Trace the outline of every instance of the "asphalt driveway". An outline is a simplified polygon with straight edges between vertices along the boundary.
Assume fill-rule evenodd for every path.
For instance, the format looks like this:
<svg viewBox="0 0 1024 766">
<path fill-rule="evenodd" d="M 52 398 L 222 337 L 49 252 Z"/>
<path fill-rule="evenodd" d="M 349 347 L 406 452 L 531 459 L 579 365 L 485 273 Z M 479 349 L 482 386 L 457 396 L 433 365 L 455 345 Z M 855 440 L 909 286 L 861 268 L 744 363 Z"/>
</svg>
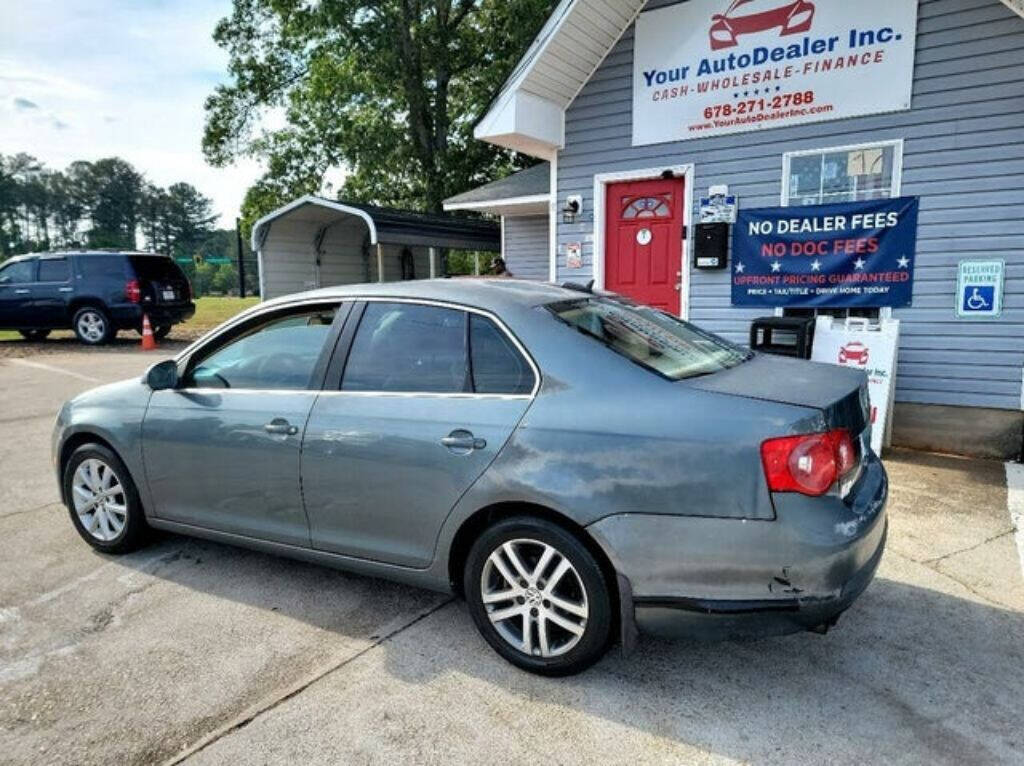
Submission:
<svg viewBox="0 0 1024 766">
<path fill-rule="evenodd" d="M 1024 582 L 1007 504 L 1006 476 L 1002 464 L 897 452 L 886 458 L 892 481 L 890 542 L 876 581 L 830 634 L 722 644 L 643 642 L 629 658 L 614 652 L 582 676 L 556 681 L 529 676 L 500 661 L 478 636 L 462 604 L 440 595 L 206 542 L 170 536 L 126 558 L 93 553 L 75 534 L 60 504 L 49 461 L 48 433 L 62 400 L 95 384 L 137 374 L 162 355 L 66 348 L 27 356 L 10 347 L 0 360 L 0 570 L 0 762 L 88 764 L 173 762 L 200 763 L 761 763 L 1024 763 Z"/>
</svg>

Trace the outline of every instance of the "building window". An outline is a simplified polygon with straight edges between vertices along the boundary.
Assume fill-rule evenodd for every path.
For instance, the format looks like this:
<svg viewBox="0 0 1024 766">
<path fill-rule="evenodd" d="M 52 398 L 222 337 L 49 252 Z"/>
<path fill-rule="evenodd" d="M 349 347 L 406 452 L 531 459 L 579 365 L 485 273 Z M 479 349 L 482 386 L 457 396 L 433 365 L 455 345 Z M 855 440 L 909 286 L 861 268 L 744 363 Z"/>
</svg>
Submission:
<svg viewBox="0 0 1024 766">
<path fill-rule="evenodd" d="M 901 140 L 832 148 L 790 152 L 783 155 L 782 206 L 816 205 L 898 197 L 900 193 L 903 144 Z M 891 313 L 890 309 L 881 311 L 877 308 L 854 308 L 796 309 L 788 308 L 780 313 L 785 316 L 804 316 L 827 315 L 840 318 L 863 317 L 874 320 Z"/>
<path fill-rule="evenodd" d="M 791 152 L 784 155 L 782 202 L 783 206 L 824 204 L 887 198 L 899 196 L 900 174 L 902 159 L 902 141 L 886 142 L 819 150 Z"/>
<path fill-rule="evenodd" d="M 663 217 L 671 217 L 671 194 L 664 195 L 627 198 L 622 215 L 623 219 Z"/>
</svg>

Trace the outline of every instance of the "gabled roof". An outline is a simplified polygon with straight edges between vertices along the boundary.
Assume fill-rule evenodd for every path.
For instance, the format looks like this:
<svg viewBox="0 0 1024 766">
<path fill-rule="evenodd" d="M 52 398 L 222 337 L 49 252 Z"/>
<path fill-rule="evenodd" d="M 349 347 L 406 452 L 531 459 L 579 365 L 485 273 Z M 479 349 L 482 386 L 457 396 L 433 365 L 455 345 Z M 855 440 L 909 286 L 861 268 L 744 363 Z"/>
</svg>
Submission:
<svg viewBox="0 0 1024 766">
<path fill-rule="evenodd" d="M 550 163 L 542 162 L 529 168 L 446 199 L 444 203 L 444 210 L 471 210 L 501 214 L 529 214 L 546 212 L 550 197 Z"/>
<path fill-rule="evenodd" d="M 646 0 L 562 0 L 547 21 L 474 130 L 476 138 L 531 155 L 547 159 L 564 144 L 564 112 L 644 5 Z"/>
</svg>

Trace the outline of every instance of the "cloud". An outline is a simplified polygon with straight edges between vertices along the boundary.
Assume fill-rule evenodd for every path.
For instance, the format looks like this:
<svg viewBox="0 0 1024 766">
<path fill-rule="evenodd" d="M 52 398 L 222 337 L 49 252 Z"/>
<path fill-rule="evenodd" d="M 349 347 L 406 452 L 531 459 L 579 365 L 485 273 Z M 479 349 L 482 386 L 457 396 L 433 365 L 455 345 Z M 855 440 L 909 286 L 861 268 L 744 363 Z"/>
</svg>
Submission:
<svg viewBox="0 0 1024 766">
<path fill-rule="evenodd" d="M 247 188 L 262 171 L 256 162 L 243 162 L 234 168 L 216 169 L 205 164 L 201 149 L 205 100 L 218 82 L 227 82 L 227 56 L 211 39 L 216 21 L 231 13 L 232 0 L 177 0 L 173 3 L 130 0 L 36 0 L 19 5 L 17 13 L 4 13 L 0 31 L 0 139 L 4 153 L 25 151 L 54 169 L 62 169 L 75 159 L 92 160 L 115 155 L 126 158 L 153 183 L 163 186 L 179 181 L 191 183 L 213 200 L 223 226 L 231 226 Z"/>
</svg>

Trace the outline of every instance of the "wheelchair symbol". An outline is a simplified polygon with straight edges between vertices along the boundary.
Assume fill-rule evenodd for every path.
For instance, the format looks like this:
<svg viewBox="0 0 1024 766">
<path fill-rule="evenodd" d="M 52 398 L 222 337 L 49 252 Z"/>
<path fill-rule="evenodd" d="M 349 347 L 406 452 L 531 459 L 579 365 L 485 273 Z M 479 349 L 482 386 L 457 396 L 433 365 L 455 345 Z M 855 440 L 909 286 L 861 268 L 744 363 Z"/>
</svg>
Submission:
<svg viewBox="0 0 1024 766">
<path fill-rule="evenodd" d="M 962 295 L 962 310 L 966 313 L 992 313 L 995 307 L 994 305 L 996 298 L 994 286 L 986 285 L 970 286 L 964 288 Z"/>
<path fill-rule="evenodd" d="M 979 287 L 974 287 L 971 295 L 967 297 L 966 302 L 967 307 L 971 310 L 982 310 L 989 307 L 989 304 L 982 295 L 979 294 Z"/>
</svg>

